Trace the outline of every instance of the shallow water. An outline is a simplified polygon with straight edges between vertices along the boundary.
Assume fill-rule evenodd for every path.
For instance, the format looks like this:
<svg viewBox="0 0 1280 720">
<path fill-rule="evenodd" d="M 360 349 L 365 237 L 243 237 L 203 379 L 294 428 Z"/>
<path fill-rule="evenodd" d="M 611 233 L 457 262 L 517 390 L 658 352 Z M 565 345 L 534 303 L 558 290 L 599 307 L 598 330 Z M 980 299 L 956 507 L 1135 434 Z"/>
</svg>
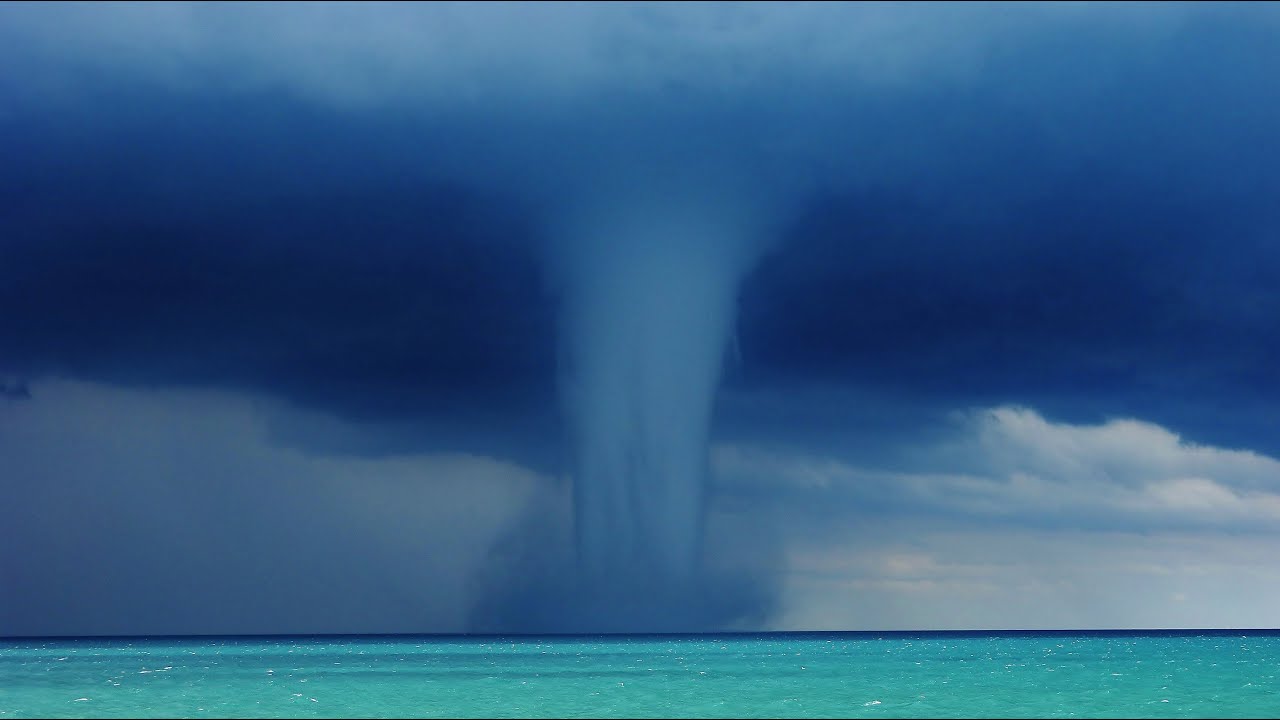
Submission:
<svg viewBox="0 0 1280 720">
<path fill-rule="evenodd" d="M 1243 632 L 1131 634 L 1107 633 L 764 634 L 760 635 L 473 638 L 412 636 L 394 637 L 228 638 L 0 641 L 0 717 L 377 717 L 679 716 L 812 717 L 1267 717 L 1280 713 L 1280 633 Z"/>
</svg>

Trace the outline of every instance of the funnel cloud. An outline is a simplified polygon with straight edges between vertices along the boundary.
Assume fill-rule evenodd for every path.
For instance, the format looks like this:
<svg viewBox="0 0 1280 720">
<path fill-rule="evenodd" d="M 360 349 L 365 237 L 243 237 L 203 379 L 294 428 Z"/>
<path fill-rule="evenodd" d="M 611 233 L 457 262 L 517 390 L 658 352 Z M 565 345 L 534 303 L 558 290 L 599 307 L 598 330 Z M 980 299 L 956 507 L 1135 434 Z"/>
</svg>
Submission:
<svg viewBox="0 0 1280 720">
<path fill-rule="evenodd" d="M 647 614 L 659 622 L 685 623 L 699 597 L 709 462 L 709 441 L 714 401 L 727 341 L 733 325 L 740 282 L 762 250 L 761 228 L 772 226 L 758 218 L 748 198 L 724 197 L 728 187 L 693 188 L 673 181 L 595 197 L 562 227 L 563 281 L 561 390 L 572 444 L 576 549 L 582 583 L 597 600 L 596 615 L 614 612 L 613 624 L 636 617 L 636 604 L 655 603 Z"/>
</svg>

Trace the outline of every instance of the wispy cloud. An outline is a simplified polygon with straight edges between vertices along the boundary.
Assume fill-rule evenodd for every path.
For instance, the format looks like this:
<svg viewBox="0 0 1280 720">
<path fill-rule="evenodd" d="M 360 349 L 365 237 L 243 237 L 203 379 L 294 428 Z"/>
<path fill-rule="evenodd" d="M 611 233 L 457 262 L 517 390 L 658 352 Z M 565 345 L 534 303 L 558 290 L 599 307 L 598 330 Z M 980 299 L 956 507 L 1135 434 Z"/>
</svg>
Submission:
<svg viewBox="0 0 1280 720">
<path fill-rule="evenodd" d="M 1068 526 L 1169 527 L 1275 528 L 1280 520 L 1280 461 L 1248 450 L 1234 450 L 1194 444 L 1159 426 L 1137 420 L 1119 419 L 1096 425 L 1078 425 L 1050 421 L 1029 408 L 1000 407 L 963 414 L 953 435 L 932 445 L 913 447 L 914 464 L 932 466 L 930 471 L 861 467 L 844 460 L 737 446 L 722 446 L 714 452 L 722 492 L 771 491 L 799 502 L 824 502 L 857 516 L 860 506 L 905 512 L 934 511 L 956 516 L 1018 524 L 1052 522 Z"/>
<path fill-rule="evenodd" d="M 857 83 L 874 85 L 971 80 L 982 71 L 985 59 L 1005 42 L 1053 29 L 1128 33 L 1144 39 L 1167 38 L 1200 9 L 1168 3 L 1152 8 L 1074 6 L 1054 3 L 1000 4 L 788 3 L 683 3 L 679 5 L 544 3 L 303 3 L 285 8 L 267 3 L 225 4 L 193 2 L 77 4 L 55 10 L 35 4 L 14 4 L 2 10 L 9 53 L 39 59 L 41 71 L 86 78 L 105 68 L 178 89 L 208 82 L 239 91 L 279 91 L 341 105 L 436 103 L 572 102 L 582 96 L 679 91 L 682 87 L 727 96 L 795 84 Z"/>
</svg>

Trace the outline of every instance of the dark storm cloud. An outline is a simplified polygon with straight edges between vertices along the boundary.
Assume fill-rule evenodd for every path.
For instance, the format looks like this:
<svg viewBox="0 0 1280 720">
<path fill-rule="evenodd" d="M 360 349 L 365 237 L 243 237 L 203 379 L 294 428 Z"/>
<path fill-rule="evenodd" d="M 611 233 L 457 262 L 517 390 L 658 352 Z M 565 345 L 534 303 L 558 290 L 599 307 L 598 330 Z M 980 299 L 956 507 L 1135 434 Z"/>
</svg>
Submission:
<svg viewBox="0 0 1280 720">
<path fill-rule="evenodd" d="M 341 413 L 373 416 L 546 403 L 555 376 L 554 305 L 539 246 L 543 212 L 610 165 L 631 163 L 642 178 L 648 156 L 742 155 L 753 171 L 773 175 L 789 230 L 745 287 L 740 323 L 741 381 L 765 384 L 803 379 L 899 387 L 961 403 L 985 400 L 1051 401 L 1062 394 L 1112 396 L 1128 410 L 1189 422 L 1161 397 L 1276 399 L 1276 197 L 1280 187 L 1280 99 L 1270 74 L 1280 63 L 1273 8 L 967 8 L 838 8 L 810 54 L 789 44 L 828 11 L 692 7 L 688 15 L 638 8 L 610 12 L 553 6 L 527 12 L 568 48 L 553 54 L 552 39 L 511 41 L 505 59 L 497 47 L 520 18 L 487 10 L 300 10 L 295 35 L 264 46 L 245 27 L 282 18 L 264 6 L 237 13 L 202 6 L 98 13 L 79 7 L 55 26 L 53 10 L 21 5 L 8 11 L 10 106 L 3 115 L 6 168 L 0 175 L 5 261 L 0 267 L 0 362 L 9 373 L 56 373 L 135 383 L 227 384 L 264 390 Z M 332 24 L 343 12 L 366 23 L 401 13 L 426 37 L 416 55 L 404 38 L 335 47 Z M 365 87 L 360 63 L 331 73 L 316 48 L 389 64 L 382 81 Z M 443 68 L 439 35 L 447 17 L 475 33 Z M 597 57 L 593 34 L 618 33 L 621 49 L 574 75 L 580 56 Z M 530 61 L 527 76 L 478 58 Z M 133 48 L 121 57 L 102 54 L 118 44 Z M 81 47 L 55 47 L 60 33 Z"/>
<path fill-rule="evenodd" d="M 1046 35 L 988 63 L 980 80 L 961 91 L 914 87 L 871 104 L 880 120 L 861 120 L 869 151 L 894 171 L 863 186 L 814 197 L 778 252 L 763 263 L 745 289 L 740 323 L 744 365 L 739 385 L 847 380 L 952 407 L 1017 399 L 1068 417 L 1095 419 L 1126 414 L 1157 419 L 1211 442 L 1277 449 L 1267 418 L 1280 398 L 1280 247 L 1274 242 L 1280 229 L 1280 90 L 1269 78 L 1280 65 L 1275 22 L 1256 23 L 1235 8 L 1199 16 L 1156 50 L 1082 34 Z"/>
<path fill-rule="evenodd" d="M 7 320 L 0 329 L 0 365 L 31 377 L 52 373 L 134 384 L 197 384 L 242 387 L 279 394 L 306 405 L 368 419 L 448 414 L 457 426 L 492 421 L 492 400 L 523 410 L 547 398 L 554 378 L 553 321 L 526 219 L 514 212 L 512 202 L 432 179 L 395 157 L 409 136 L 397 128 L 363 119 L 337 118 L 274 99 L 173 97 L 123 88 L 111 95 L 128 101 L 83 115 L 20 114 L 6 123 L 5 150 L 16 161 L 5 174 L 3 228 L 6 261 L 0 267 L 0 298 Z"/>
<path fill-rule="evenodd" d="M 550 333 L 537 304 L 541 291 L 524 224 L 509 214 L 509 207 L 459 187 L 408 179 L 377 157 L 392 150 L 375 136 L 385 129 L 356 123 L 310 123 L 292 113 L 281 119 L 253 117 L 262 106 L 252 102 L 201 105 L 140 97 L 158 117 L 95 118 L 90 128 L 99 142 L 67 155 L 68 137 L 85 130 L 83 117 L 44 127 L 11 123 L 6 145 L 30 169 L 7 172 L 5 298 L 12 320 L 3 327 L 10 362 L 77 371 L 172 372 L 181 379 L 296 385 L 302 393 L 343 395 L 344 386 L 362 377 L 376 388 L 382 381 L 408 390 L 456 383 L 465 388 L 546 372 L 546 360 L 531 351 Z M 175 354 L 148 368 L 148 356 Z"/>
<path fill-rule="evenodd" d="M 28 384 L 22 381 L 18 381 L 8 382 L 0 381 L 0 397 L 10 401 L 21 400 L 26 400 L 31 398 L 30 390 Z"/>
</svg>

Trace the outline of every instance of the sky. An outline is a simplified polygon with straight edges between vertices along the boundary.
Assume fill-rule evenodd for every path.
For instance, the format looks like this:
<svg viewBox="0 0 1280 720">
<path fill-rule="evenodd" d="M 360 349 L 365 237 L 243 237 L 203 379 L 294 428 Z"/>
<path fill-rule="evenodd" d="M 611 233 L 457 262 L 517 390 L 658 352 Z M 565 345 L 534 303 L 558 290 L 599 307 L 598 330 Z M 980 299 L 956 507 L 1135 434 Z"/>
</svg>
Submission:
<svg viewBox="0 0 1280 720">
<path fill-rule="evenodd" d="M 1280 627 L 1280 177 L 1280 5 L 1269 3 L 787 3 L 4 4 L 0 9 L 0 553 L 0 635 Z"/>
</svg>

